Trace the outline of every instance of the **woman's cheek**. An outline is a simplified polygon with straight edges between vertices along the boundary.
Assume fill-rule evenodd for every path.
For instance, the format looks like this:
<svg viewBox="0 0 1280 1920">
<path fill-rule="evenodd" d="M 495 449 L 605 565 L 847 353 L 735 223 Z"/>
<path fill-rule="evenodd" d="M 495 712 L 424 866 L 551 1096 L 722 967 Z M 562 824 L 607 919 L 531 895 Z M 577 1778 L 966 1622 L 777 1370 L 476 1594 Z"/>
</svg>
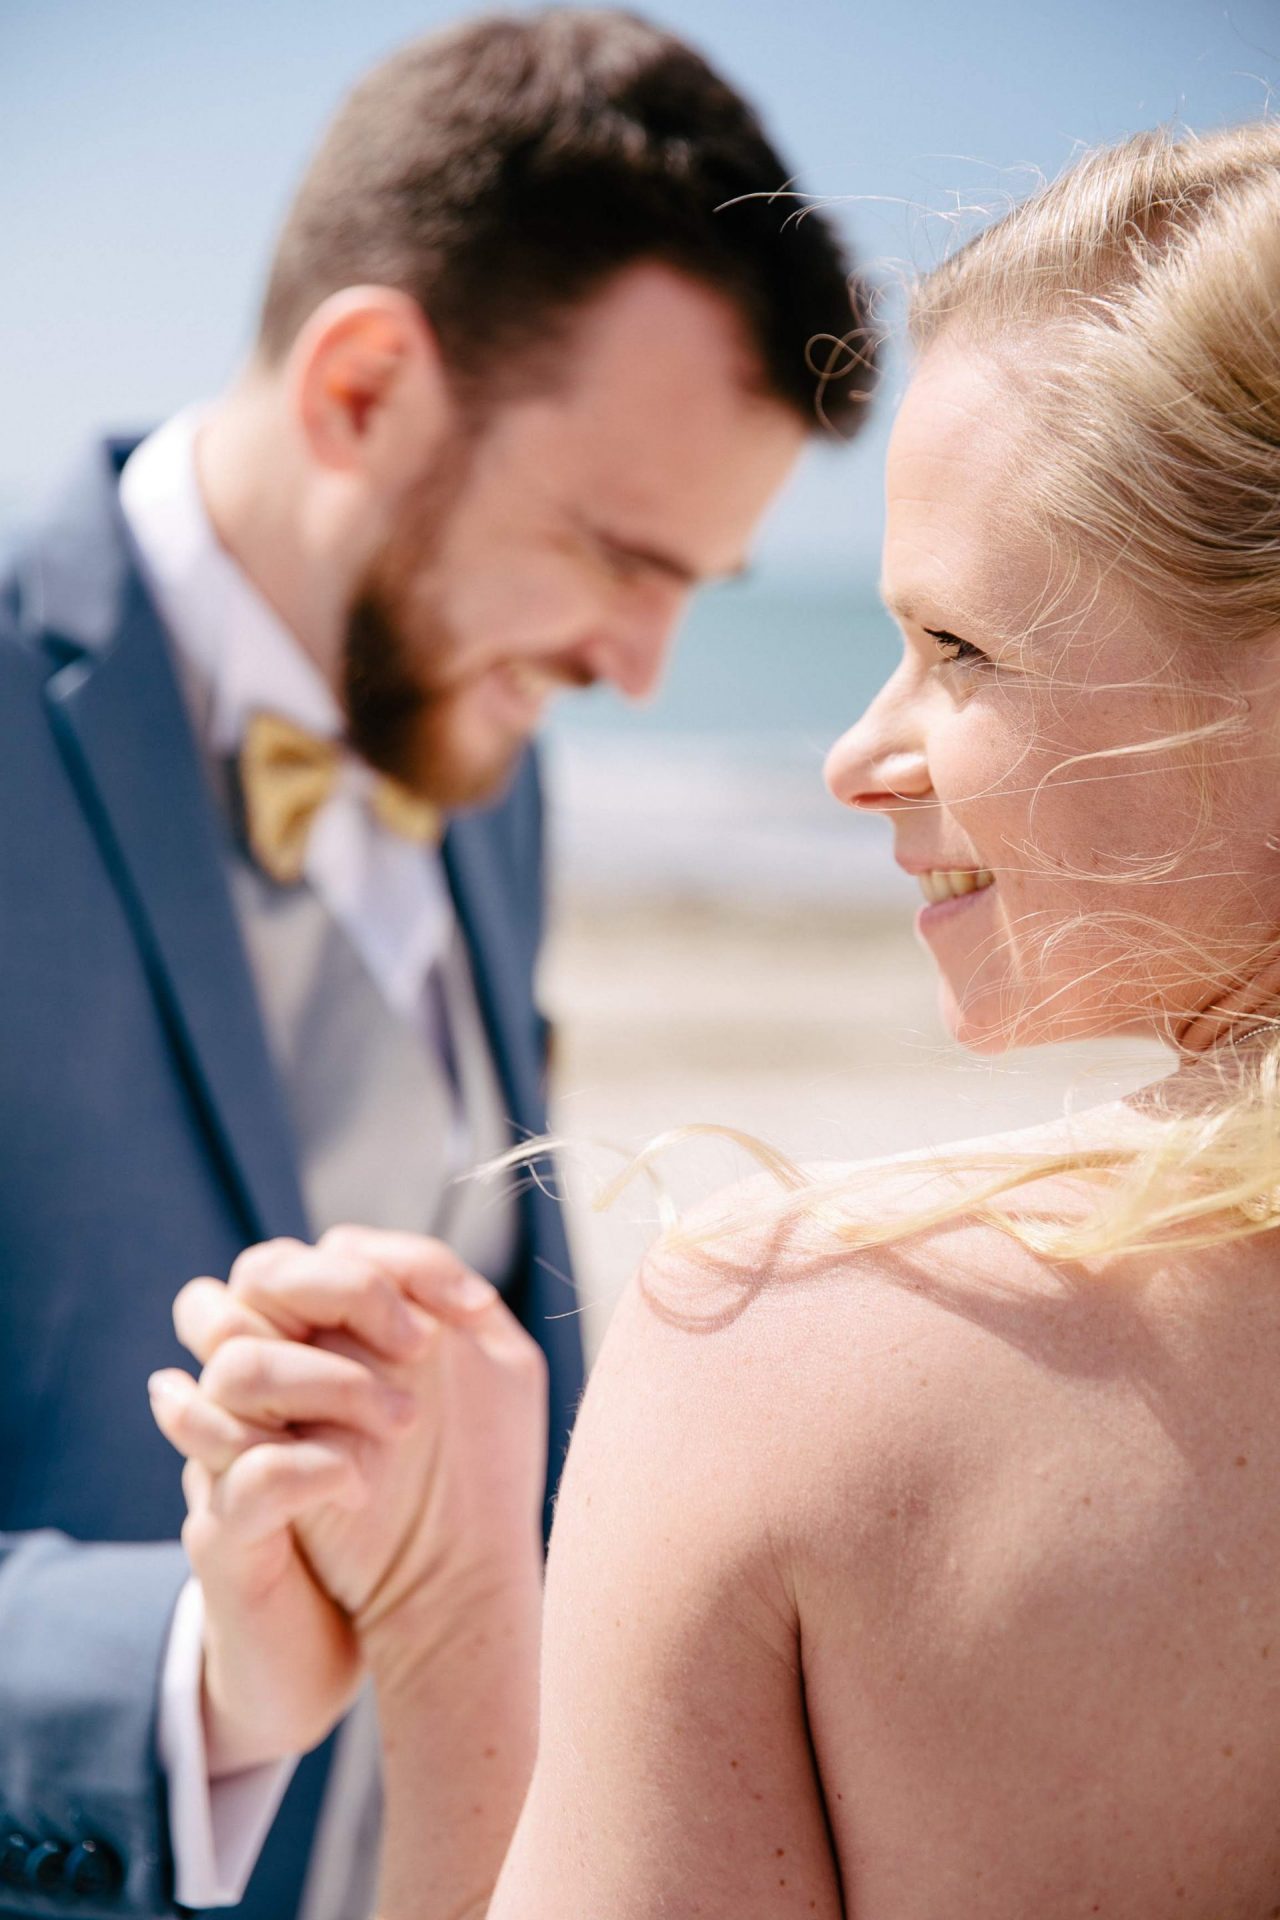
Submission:
<svg viewBox="0 0 1280 1920">
<path fill-rule="evenodd" d="M 1026 744 L 1007 726 L 995 725 L 971 703 L 955 715 L 931 745 L 930 764 L 933 788 L 945 813 L 959 826 L 981 863 L 996 870 L 1006 863 L 1011 848 L 1021 848 L 1027 837 L 1030 791 L 1027 776 Z"/>
</svg>

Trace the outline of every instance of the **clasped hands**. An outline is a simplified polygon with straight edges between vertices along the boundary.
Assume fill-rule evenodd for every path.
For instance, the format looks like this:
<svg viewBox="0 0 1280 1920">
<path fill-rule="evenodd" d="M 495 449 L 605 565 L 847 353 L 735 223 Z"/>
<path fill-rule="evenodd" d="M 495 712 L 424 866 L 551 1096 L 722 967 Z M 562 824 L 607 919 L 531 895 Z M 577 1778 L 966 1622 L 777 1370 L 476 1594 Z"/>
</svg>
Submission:
<svg viewBox="0 0 1280 1920">
<path fill-rule="evenodd" d="M 196 1278 L 183 1289 L 173 1309 L 179 1338 L 203 1366 L 198 1380 L 174 1368 L 152 1376 L 152 1405 L 158 1425 L 186 1460 L 183 1485 L 190 1513 L 182 1537 L 205 1600 L 204 1712 L 210 1770 L 214 1777 L 313 1747 L 349 1707 L 367 1671 L 382 1687 L 443 1657 L 486 1608 L 513 1593 L 523 1605 L 541 1582 L 541 1506 L 546 1454 L 546 1374 L 542 1354 L 493 1289 L 438 1240 L 345 1226 L 327 1233 L 314 1248 L 284 1239 L 250 1249 L 236 1262 L 228 1282 Z"/>
</svg>

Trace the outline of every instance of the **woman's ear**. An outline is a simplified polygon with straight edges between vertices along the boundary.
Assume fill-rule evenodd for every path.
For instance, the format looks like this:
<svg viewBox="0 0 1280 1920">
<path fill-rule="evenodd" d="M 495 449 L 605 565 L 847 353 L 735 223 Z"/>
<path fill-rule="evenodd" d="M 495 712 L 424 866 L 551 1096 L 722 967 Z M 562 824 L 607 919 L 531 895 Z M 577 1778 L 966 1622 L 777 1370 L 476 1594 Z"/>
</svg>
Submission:
<svg viewBox="0 0 1280 1920">
<path fill-rule="evenodd" d="M 342 290 L 323 301 L 303 326 L 290 352 L 286 378 L 295 416 L 309 454 L 318 467 L 364 480 L 379 494 L 396 495 L 416 481 L 450 426 L 450 397 L 436 336 L 414 298 L 391 287 L 361 287 Z"/>
</svg>

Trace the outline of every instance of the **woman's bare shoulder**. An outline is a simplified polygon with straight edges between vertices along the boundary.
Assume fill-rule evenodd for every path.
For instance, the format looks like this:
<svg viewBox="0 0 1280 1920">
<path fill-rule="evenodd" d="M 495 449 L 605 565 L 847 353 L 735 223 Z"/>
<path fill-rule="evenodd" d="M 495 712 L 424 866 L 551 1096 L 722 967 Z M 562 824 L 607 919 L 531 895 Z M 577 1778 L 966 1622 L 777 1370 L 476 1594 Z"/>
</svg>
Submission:
<svg viewBox="0 0 1280 1920">
<path fill-rule="evenodd" d="M 602 1356 L 606 1363 L 625 1343 L 629 1370 L 636 1346 L 654 1345 L 666 1366 L 683 1349 L 691 1365 L 737 1367 L 749 1356 L 789 1355 L 812 1367 L 838 1351 L 840 1367 L 868 1365 L 871 1333 L 965 1338 L 964 1329 L 1067 1298 L 1066 1273 L 966 1206 L 993 1176 L 1022 1162 L 1048 1168 L 1014 1203 L 1023 1215 L 1068 1213 L 1081 1205 L 1080 1190 L 1054 1172 L 1073 1136 L 1061 1125 L 959 1142 L 941 1149 L 878 1160 L 806 1166 L 792 1186 L 769 1174 L 756 1175 L 714 1195 L 651 1248 L 629 1285 Z"/>
<path fill-rule="evenodd" d="M 870 1218 L 925 1210 L 943 1198 L 948 1175 L 923 1159 L 868 1166 L 814 1169 L 815 1213 L 795 1208 L 768 1178 L 748 1180 L 684 1221 L 679 1235 L 654 1245 L 623 1293 L 594 1371 L 585 1413 L 610 1431 L 610 1453 L 629 1444 L 656 1475 L 668 1446 L 694 1451 L 718 1480 L 721 1510 L 739 1496 L 763 1527 L 793 1507 L 794 1482 L 811 1479 L 818 1460 L 834 1504 L 859 1484 L 873 1497 L 880 1478 L 897 1471 L 889 1455 L 954 1456 L 953 1428 L 960 1411 L 980 1395 L 986 1419 L 998 1426 L 1003 1398 L 1068 1335 L 1072 1297 L 1057 1274 L 992 1226 L 956 1218 L 887 1245 L 854 1246 L 822 1196 L 854 1193 Z M 1090 1338 L 1076 1318 L 1075 1339 Z"/>
<path fill-rule="evenodd" d="M 655 1246 L 625 1291 L 593 1377 L 587 1409 L 658 1472 L 667 1445 L 695 1455 L 716 1481 L 722 1514 L 738 1500 L 757 1525 L 800 1552 L 875 1548 L 858 1517 L 894 1512 L 904 1486 L 918 1515 L 999 1503 L 1037 1455 L 1077 1450 L 1083 1474 L 1112 1448 L 1167 1453 L 1167 1439 L 1153 1410 L 1152 1376 L 1180 1283 L 1138 1259 L 1089 1270 L 1044 1259 L 990 1222 L 962 1211 L 886 1244 L 858 1244 L 851 1221 L 923 1216 L 956 1200 L 956 1170 L 1022 1154 L 1052 1161 L 1064 1135 L 1057 1128 L 968 1142 L 952 1153 L 814 1170 L 804 1206 L 764 1176 L 717 1197 L 674 1238 Z M 1046 1175 L 1018 1204 L 1048 1213 L 1081 1204 L 1069 1181 Z M 883 1548 L 899 1556 L 902 1537 L 890 1528 Z"/>
</svg>

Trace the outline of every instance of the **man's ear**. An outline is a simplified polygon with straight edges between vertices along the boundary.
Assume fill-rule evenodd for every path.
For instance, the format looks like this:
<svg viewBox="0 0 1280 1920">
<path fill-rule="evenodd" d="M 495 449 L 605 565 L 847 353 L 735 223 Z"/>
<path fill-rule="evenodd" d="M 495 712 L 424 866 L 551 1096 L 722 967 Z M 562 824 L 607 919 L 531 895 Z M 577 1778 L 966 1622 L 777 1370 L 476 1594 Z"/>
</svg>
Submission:
<svg viewBox="0 0 1280 1920">
<path fill-rule="evenodd" d="M 325 299 L 304 324 L 290 352 L 286 376 L 295 416 L 308 451 L 318 467 L 354 478 L 364 477 L 377 493 L 395 495 L 416 481 L 450 424 L 449 388 L 434 332 L 416 300 L 399 290 L 375 286 L 345 289 Z"/>
</svg>

